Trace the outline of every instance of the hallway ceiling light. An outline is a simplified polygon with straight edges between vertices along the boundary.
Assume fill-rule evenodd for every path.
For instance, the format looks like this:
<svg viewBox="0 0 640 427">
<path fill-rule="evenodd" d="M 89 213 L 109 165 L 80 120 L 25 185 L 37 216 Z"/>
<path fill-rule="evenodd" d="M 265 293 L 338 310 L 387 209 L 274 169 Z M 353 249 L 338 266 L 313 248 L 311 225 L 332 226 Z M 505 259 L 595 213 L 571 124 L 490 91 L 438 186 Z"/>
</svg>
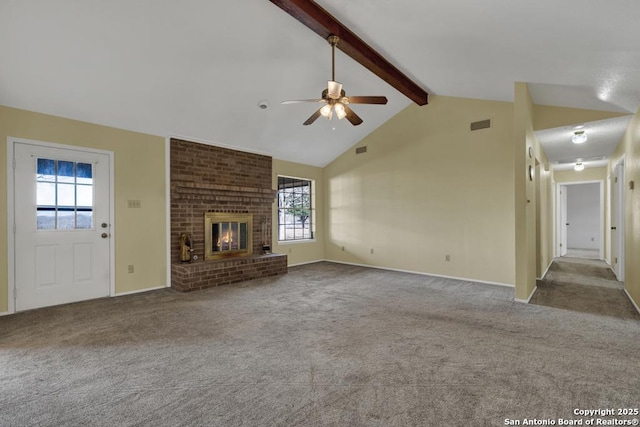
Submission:
<svg viewBox="0 0 640 427">
<path fill-rule="evenodd" d="M 581 162 L 577 162 L 574 167 L 575 172 L 576 171 L 580 171 L 584 170 L 584 164 Z"/>
<path fill-rule="evenodd" d="M 580 130 L 582 131 L 575 131 L 573 136 L 572 137 L 572 142 L 576 144 L 581 144 L 587 141 L 587 135 L 584 130 Z"/>
</svg>

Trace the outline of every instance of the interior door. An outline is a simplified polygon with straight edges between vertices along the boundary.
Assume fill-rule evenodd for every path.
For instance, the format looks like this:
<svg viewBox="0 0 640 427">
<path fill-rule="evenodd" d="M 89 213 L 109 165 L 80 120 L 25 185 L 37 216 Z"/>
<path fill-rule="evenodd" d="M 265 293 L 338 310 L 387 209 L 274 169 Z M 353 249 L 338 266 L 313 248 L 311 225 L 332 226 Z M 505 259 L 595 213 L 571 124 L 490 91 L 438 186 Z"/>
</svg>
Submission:
<svg viewBox="0 0 640 427">
<path fill-rule="evenodd" d="M 566 186 L 560 186 L 560 222 L 559 226 L 560 234 L 560 245 L 559 252 L 561 257 L 567 254 L 567 238 L 568 232 L 567 227 L 570 225 L 567 221 L 567 190 Z"/>
<path fill-rule="evenodd" d="M 15 142 L 14 148 L 15 240 L 15 306 L 18 311 L 108 296 L 110 291 L 110 163 L 110 157 L 106 154 Z"/>
</svg>

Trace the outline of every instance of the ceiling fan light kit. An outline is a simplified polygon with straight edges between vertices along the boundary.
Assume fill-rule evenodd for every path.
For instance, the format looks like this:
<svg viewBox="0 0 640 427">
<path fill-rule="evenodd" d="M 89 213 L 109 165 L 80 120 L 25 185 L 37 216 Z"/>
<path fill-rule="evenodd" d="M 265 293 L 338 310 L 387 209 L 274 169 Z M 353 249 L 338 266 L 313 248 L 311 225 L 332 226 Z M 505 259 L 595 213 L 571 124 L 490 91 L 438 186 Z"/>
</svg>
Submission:
<svg viewBox="0 0 640 427">
<path fill-rule="evenodd" d="M 352 104 L 364 104 L 383 105 L 388 102 L 386 97 L 382 96 L 359 96 L 347 97 L 342 84 L 335 80 L 335 49 L 339 41 L 338 37 L 334 35 L 330 35 L 327 39 L 332 48 L 332 77 L 327 84 L 327 89 L 323 90 L 321 98 L 317 99 L 290 101 L 283 101 L 283 104 L 307 102 L 324 103 L 321 107 L 308 118 L 303 124 L 308 125 L 312 124 L 318 117 L 322 116 L 329 120 L 333 118 L 334 114 L 339 120 L 346 118 L 354 126 L 360 125 L 364 121 L 347 105 Z"/>
</svg>

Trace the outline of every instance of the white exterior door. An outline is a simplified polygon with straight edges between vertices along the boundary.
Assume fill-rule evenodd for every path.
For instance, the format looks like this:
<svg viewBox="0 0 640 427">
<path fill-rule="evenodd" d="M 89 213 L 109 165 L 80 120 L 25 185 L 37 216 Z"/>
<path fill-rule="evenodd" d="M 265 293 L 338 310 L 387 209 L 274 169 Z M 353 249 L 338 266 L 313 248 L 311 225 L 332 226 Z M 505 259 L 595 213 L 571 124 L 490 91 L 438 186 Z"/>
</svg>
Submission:
<svg viewBox="0 0 640 427">
<path fill-rule="evenodd" d="M 110 226 L 110 158 L 107 154 L 18 142 L 14 142 L 14 155 L 15 289 L 15 310 L 19 311 L 107 296 L 110 294 L 111 249 Z"/>
</svg>

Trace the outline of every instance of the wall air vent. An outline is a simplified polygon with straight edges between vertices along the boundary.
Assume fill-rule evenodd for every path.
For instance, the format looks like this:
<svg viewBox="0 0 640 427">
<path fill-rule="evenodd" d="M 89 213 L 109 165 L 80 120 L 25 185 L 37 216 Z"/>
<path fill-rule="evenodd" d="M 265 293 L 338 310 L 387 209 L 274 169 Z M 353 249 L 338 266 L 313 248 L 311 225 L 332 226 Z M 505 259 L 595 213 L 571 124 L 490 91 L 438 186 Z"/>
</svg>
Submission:
<svg viewBox="0 0 640 427">
<path fill-rule="evenodd" d="M 490 118 L 485 120 L 473 122 L 470 125 L 470 130 L 473 131 L 488 128 L 490 128 L 491 124 Z"/>
<path fill-rule="evenodd" d="M 358 147 L 355 149 L 355 153 L 358 154 L 366 153 L 367 151 L 367 146 L 360 146 L 362 147 Z"/>
</svg>

